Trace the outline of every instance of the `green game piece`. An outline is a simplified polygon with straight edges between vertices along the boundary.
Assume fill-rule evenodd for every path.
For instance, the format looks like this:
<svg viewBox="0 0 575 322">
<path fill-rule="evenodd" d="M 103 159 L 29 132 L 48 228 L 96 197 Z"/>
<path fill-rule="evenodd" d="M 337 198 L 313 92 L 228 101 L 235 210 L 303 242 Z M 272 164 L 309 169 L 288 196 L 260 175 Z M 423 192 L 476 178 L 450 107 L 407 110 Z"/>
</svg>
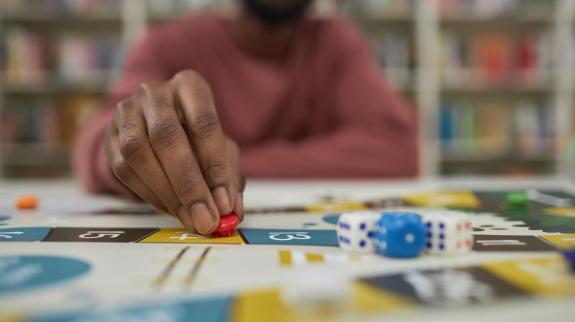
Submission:
<svg viewBox="0 0 575 322">
<path fill-rule="evenodd" d="M 522 192 L 511 192 L 506 194 L 506 199 L 507 205 L 513 208 L 525 208 L 527 207 L 529 203 L 529 199 L 526 193 Z"/>
</svg>

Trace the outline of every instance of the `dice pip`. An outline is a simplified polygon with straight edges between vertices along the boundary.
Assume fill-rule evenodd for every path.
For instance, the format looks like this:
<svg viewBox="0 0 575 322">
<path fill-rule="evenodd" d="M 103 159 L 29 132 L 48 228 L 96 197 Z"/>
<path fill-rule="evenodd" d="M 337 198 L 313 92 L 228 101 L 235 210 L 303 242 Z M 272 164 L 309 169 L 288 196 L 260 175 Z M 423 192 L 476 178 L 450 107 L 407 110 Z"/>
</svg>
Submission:
<svg viewBox="0 0 575 322">
<path fill-rule="evenodd" d="M 467 253 L 471 251 L 473 244 L 472 226 L 468 215 L 462 212 L 454 211 L 435 211 L 424 214 L 424 219 L 427 237 L 426 250 L 429 254 L 448 255 L 455 255 Z"/>
<path fill-rule="evenodd" d="M 341 214 L 338 220 L 338 227 L 337 231 L 340 248 L 348 251 L 367 252 L 373 252 L 374 248 L 372 240 L 375 223 L 380 219 L 381 214 L 377 212 L 367 211 L 355 211 Z"/>
<path fill-rule="evenodd" d="M 384 212 L 380 219 L 376 224 L 374 239 L 375 247 L 378 253 L 388 257 L 405 258 L 417 257 L 423 250 L 426 242 L 425 228 L 421 216 L 415 213 L 396 211 Z"/>
</svg>

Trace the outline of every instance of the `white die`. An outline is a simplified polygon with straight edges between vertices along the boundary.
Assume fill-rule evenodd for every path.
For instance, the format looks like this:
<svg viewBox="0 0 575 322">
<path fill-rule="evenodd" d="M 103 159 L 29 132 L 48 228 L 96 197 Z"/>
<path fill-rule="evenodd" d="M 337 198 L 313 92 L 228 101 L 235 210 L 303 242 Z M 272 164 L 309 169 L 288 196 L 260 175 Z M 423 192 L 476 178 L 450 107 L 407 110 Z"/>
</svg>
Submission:
<svg viewBox="0 0 575 322">
<path fill-rule="evenodd" d="M 373 252 L 375 249 L 372 240 L 373 231 L 377 221 L 381 218 L 381 214 L 377 212 L 367 211 L 358 211 L 345 213 L 339 216 L 337 233 L 340 247 L 344 250 L 362 252 Z"/>
<path fill-rule="evenodd" d="M 453 255 L 469 253 L 473 246 L 473 239 L 472 226 L 468 215 L 462 212 L 454 211 L 434 211 L 425 214 L 423 217 L 427 236 L 426 251 L 431 254 Z"/>
</svg>

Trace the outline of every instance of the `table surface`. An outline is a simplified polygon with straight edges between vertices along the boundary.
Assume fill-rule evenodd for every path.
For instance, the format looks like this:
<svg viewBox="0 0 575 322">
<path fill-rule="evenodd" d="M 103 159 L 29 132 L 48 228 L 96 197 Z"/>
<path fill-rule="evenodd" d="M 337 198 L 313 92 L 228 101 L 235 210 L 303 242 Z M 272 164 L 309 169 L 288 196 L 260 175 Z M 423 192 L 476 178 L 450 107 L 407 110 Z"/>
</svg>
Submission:
<svg viewBox="0 0 575 322">
<path fill-rule="evenodd" d="M 402 194 L 409 192 L 439 189 L 516 189 L 536 187 L 540 189 L 559 187 L 575 192 L 575 184 L 566 180 L 544 179 L 457 179 L 453 180 L 384 181 L 299 181 L 257 180 L 249 181 L 244 196 L 246 207 L 299 205 L 317 202 L 328 196 L 349 199 L 363 199 Z M 523 302 L 509 302 L 487 306 L 477 306 L 446 310 L 431 310 L 426 316 L 426 321 L 533 321 L 540 321 L 552 317 L 554 321 L 573 321 L 575 314 L 575 299 L 532 302 L 528 305 Z M 126 201 L 110 196 L 95 196 L 84 193 L 72 180 L 24 181 L 13 181 L 5 180 L 0 182 L 0 209 L 11 206 L 15 198 L 23 194 L 34 194 L 40 197 L 43 204 L 63 204 L 70 208 L 88 205 L 100 205 L 104 204 L 112 206 L 125 205 Z M 394 320 L 412 321 L 421 319 L 421 315 L 416 316 L 394 317 Z"/>
<path fill-rule="evenodd" d="M 532 188 L 536 187 L 540 189 L 561 187 L 575 193 L 575 182 L 553 178 L 533 179 L 487 178 L 471 178 L 469 179 L 418 180 L 407 181 L 355 180 L 249 180 L 244 195 L 245 207 L 252 207 L 295 205 L 307 204 L 317 202 L 326 196 L 356 200 L 404 194 L 409 192 L 439 189 L 463 189 L 488 190 Z M 26 194 L 33 194 L 39 196 L 43 201 L 50 202 L 54 199 L 60 201 L 91 202 L 98 202 L 109 203 L 113 205 L 124 204 L 125 201 L 112 196 L 90 195 L 86 193 L 72 180 L 0 180 L 0 205 L 5 205 L 16 197 Z"/>
</svg>

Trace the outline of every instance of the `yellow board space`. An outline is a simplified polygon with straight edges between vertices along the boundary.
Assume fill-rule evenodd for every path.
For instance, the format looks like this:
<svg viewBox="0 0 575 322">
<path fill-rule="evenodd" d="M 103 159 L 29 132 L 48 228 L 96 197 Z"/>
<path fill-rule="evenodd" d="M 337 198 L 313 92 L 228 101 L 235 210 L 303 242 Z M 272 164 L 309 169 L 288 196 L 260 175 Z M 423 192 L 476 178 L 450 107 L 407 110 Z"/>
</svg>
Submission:
<svg viewBox="0 0 575 322">
<path fill-rule="evenodd" d="M 575 218 L 575 208 L 573 207 L 569 207 L 565 208 L 550 208 L 544 209 L 544 213 L 547 215 Z"/>
<path fill-rule="evenodd" d="M 244 244 L 244 242 L 240 235 L 236 231 L 232 236 L 228 237 L 209 238 L 193 234 L 180 228 L 164 228 L 138 242 L 140 243 L 180 243 L 203 244 Z"/>
<path fill-rule="evenodd" d="M 482 268 L 515 286 L 516 287 L 534 295 L 550 297 L 573 295 L 575 294 L 575 277 L 570 273 L 566 263 L 560 256 L 553 257 L 530 259 L 496 262 L 481 265 Z"/>
<path fill-rule="evenodd" d="M 361 259 L 357 254 L 339 253 L 324 254 L 297 250 L 278 250 L 278 259 L 280 266 L 289 268 L 289 267 L 328 264 L 337 264 L 357 262 Z"/>
<path fill-rule="evenodd" d="M 480 207 L 480 201 L 472 192 L 458 191 L 440 191 L 436 192 L 429 192 L 412 194 L 403 196 L 401 199 L 415 206 L 426 207 L 437 207 L 460 208 L 474 209 Z"/>
<path fill-rule="evenodd" d="M 349 305 L 343 307 L 331 308 L 325 307 L 310 311 L 306 310 L 298 310 L 284 303 L 281 298 L 281 290 L 276 288 L 252 291 L 241 294 L 236 299 L 231 312 L 231 322 L 268 322 L 272 321 L 276 322 L 299 321 L 326 321 L 335 318 L 339 320 L 344 316 L 349 316 L 351 321 L 359 315 L 376 314 L 407 311 L 414 306 L 414 302 L 381 291 L 359 281 L 353 285 L 350 297 Z"/>
<path fill-rule="evenodd" d="M 563 234 L 561 235 L 546 235 L 540 236 L 538 237 L 542 238 L 557 248 L 566 250 L 575 249 L 575 234 Z"/>
<path fill-rule="evenodd" d="M 317 204 L 307 205 L 304 209 L 308 212 L 317 212 L 321 213 L 330 212 L 340 212 L 351 211 L 366 210 L 367 208 L 364 203 L 360 202 L 345 202 L 343 203 L 329 203 Z"/>
<path fill-rule="evenodd" d="M 26 320 L 22 317 L 16 314 L 4 313 L 0 313 L 0 322 L 22 322 Z"/>
</svg>

